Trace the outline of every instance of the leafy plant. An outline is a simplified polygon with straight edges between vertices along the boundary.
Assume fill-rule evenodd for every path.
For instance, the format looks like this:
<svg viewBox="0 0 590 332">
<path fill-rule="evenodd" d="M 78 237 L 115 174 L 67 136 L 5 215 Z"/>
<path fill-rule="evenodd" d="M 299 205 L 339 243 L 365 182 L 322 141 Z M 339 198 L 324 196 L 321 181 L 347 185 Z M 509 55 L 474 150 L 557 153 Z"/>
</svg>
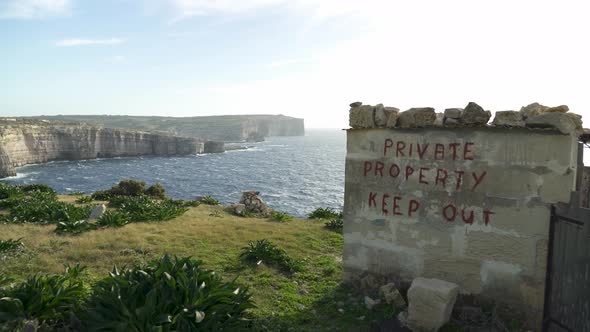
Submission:
<svg viewBox="0 0 590 332">
<path fill-rule="evenodd" d="M 128 196 L 139 196 L 145 194 L 145 187 L 146 183 L 142 181 L 138 181 L 129 179 L 120 181 L 118 185 L 111 187 L 111 194 L 115 195 Z"/>
<path fill-rule="evenodd" d="M 122 227 L 130 222 L 130 218 L 128 214 L 124 212 L 112 211 L 108 210 L 97 219 L 97 225 L 105 227 Z"/>
<path fill-rule="evenodd" d="M 337 212 L 333 209 L 331 208 L 317 208 L 309 214 L 308 215 L 309 219 L 328 219 L 337 218 L 337 217 L 342 214 Z"/>
<path fill-rule="evenodd" d="M 27 193 L 30 192 L 40 192 L 49 194 L 56 195 L 56 192 L 50 187 L 44 184 L 30 184 L 28 185 L 22 185 L 18 187 L 22 190 L 22 191 Z"/>
<path fill-rule="evenodd" d="M 109 277 L 98 282 L 86 307 L 84 322 L 88 331 L 211 331 L 244 329 L 245 325 L 242 318 L 247 309 L 254 307 L 251 297 L 247 289 L 238 287 L 234 282 L 224 282 L 220 276 L 202 268 L 202 262 L 186 257 L 178 258 L 165 255 L 159 260 L 153 261 L 146 265 L 135 265 L 131 268 L 120 271 L 115 267 Z"/>
<path fill-rule="evenodd" d="M 0 198 L 1 200 L 13 198 L 22 196 L 25 194 L 24 193 L 21 188 L 1 183 L 0 184 Z"/>
<path fill-rule="evenodd" d="M 165 191 L 164 187 L 161 184 L 157 183 L 148 188 L 145 192 L 146 196 L 147 195 L 155 198 L 162 199 L 166 198 Z"/>
<path fill-rule="evenodd" d="M 110 200 L 113 196 L 110 190 L 100 190 L 102 191 L 97 191 L 92 194 L 91 193 L 91 198 L 98 201 L 106 201 Z"/>
<path fill-rule="evenodd" d="M 198 201 L 203 204 L 210 205 L 219 205 L 220 203 L 218 200 L 210 196 L 204 196 L 200 198 L 199 197 Z"/>
<path fill-rule="evenodd" d="M 128 196 L 115 196 L 110 199 L 110 206 L 118 208 L 129 215 L 130 221 L 134 222 L 139 221 L 160 221 L 172 219 L 182 214 L 187 211 L 187 209 L 169 201 L 170 200 L 156 201 L 146 196 L 140 196 L 136 197 Z"/>
<path fill-rule="evenodd" d="M 83 196 L 79 198 L 74 201 L 79 204 L 83 204 L 92 203 L 94 201 L 92 197 L 90 196 Z"/>
<path fill-rule="evenodd" d="M 43 325 L 56 327 L 63 324 L 69 319 L 71 315 L 79 311 L 83 299 L 85 295 L 85 289 L 83 284 L 74 273 L 67 273 L 63 275 L 42 275 L 38 274 L 30 277 L 24 282 L 14 287 L 5 290 L 3 296 L 0 300 L 0 324 L 5 324 L 5 326 L 17 326 L 24 320 L 36 320 Z"/>
<path fill-rule="evenodd" d="M 277 246 L 267 239 L 262 239 L 255 242 L 249 241 L 248 246 L 242 248 L 242 252 L 239 257 L 246 261 L 259 263 L 264 262 L 265 264 L 277 266 L 281 269 L 291 272 L 300 271 L 302 268 L 302 262 L 294 259 L 289 256 L 285 250 Z"/>
<path fill-rule="evenodd" d="M 76 191 L 68 193 L 69 196 L 81 196 L 85 194 L 84 192 L 79 191 Z"/>
<path fill-rule="evenodd" d="M 79 220 L 77 221 L 73 221 L 59 222 L 55 230 L 56 233 L 61 234 L 66 234 L 75 235 L 80 234 L 84 232 L 96 229 L 98 227 L 94 224 L 90 223 L 85 220 Z"/>
<path fill-rule="evenodd" d="M 10 239 L 4 240 L 0 240 L 0 253 L 6 253 L 21 250 L 24 246 L 25 245 L 21 242 L 22 238 L 20 238 L 16 240 Z"/>
<path fill-rule="evenodd" d="M 72 222 L 87 218 L 91 211 L 92 207 L 88 206 L 78 206 L 68 203 L 58 201 L 54 194 L 42 192 L 31 192 L 29 196 L 23 197 L 8 204 L 10 209 L 10 213 L 7 220 L 13 223 L 34 223 L 47 224 L 63 222 Z"/>
<path fill-rule="evenodd" d="M 278 211 L 274 211 L 271 215 L 271 219 L 276 221 L 283 222 L 288 221 L 293 219 L 294 218 L 286 213 Z"/>
<path fill-rule="evenodd" d="M 325 227 L 331 230 L 339 232 L 342 232 L 343 228 L 343 217 L 340 215 L 339 217 L 331 219 L 327 222 L 325 223 Z"/>
</svg>

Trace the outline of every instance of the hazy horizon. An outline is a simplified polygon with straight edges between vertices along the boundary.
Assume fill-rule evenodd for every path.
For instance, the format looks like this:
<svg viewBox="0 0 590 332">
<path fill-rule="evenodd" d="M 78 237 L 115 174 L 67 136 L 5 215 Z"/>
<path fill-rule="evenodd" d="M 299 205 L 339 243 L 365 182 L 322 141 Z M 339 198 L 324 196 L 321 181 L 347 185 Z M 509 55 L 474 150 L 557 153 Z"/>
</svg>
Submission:
<svg viewBox="0 0 590 332">
<path fill-rule="evenodd" d="M 346 128 L 348 121 L 348 104 L 357 100 L 369 105 L 380 103 L 403 110 L 413 107 L 431 106 L 439 112 L 451 107 L 463 107 L 471 100 L 492 111 L 513 110 L 534 102 L 552 106 L 567 104 L 572 111 L 589 118 L 590 102 L 585 89 L 590 83 L 589 47 L 583 41 L 590 25 L 585 15 L 589 6 L 581 1 L 514 1 L 476 2 L 467 0 L 399 2 L 395 1 L 297 0 L 140 0 L 108 0 L 97 2 L 74 0 L 5 0 L 0 5 L 1 70 L 0 87 L 0 116 L 25 116 L 63 114 L 100 114 L 184 117 L 233 114 L 281 114 L 305 119 L 307 128 Z"/>
</svg>

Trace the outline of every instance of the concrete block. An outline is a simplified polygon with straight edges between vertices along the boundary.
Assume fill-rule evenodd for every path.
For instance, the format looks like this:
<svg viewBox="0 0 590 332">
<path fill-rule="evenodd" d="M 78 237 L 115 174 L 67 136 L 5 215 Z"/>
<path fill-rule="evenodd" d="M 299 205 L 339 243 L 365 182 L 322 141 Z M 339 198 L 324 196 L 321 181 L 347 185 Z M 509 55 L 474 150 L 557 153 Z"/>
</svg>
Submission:
<svg viewBox="0 0 590 332">
<path fill-rule="evenodd" d="M 491 123 L 496 126 L 519 127 L 525 127 L 525 122 L 523 116 L 521 112 L 513 111 L 499 111 L 495 113 L 494 121 Z"/>
<path fill-rule="evenodd" d="M 578 126 L 574 120 L 569 116 L 563 113 L 557 112 L 551 112 L 545 113 L 532 117 L 526 118 L 526 126 L 532 128 L 554 128 L 558 130 L 563 134 L 575 134 Z"/>
<path fill-rule="evenodd" d="M 422 108 L 412 108 L 399 114 L 398 125 L 402 128 L 415 128 L 433 126 L 435 122 L 436 118 L 436 114 L 433 108 L 427 107 Z"/>
<path fill-rule="evenodd" d="M 351 108 L 349 114 L 349 124 L 351 128 L 375 128 L 375 107 L 368 105 L 362 105 L 360 106 Z"/>
<path fill-rule="evenodd" d="M 414 329 L 422 331 L 438 331 L 443 325 L 449 321 L 459 290 L 458 285 L 445 281 L 437 279 L 415 278 L 408 292 L 408 300 L 409 304 L 408 315 L 408 322 Z"/>
</svg>

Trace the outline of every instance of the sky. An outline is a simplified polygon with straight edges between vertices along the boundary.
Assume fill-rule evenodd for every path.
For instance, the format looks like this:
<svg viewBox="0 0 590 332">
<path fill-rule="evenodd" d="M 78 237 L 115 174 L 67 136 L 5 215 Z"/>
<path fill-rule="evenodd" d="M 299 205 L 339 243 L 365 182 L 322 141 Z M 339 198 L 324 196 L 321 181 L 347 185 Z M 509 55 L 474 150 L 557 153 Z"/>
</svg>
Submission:
<svg viewBox="0 0 590 332">
<path fill-rule="evenodd" d="M 513 110 L 534 102 L 552 106 L 566 104 L 590 123 L 590 26 L 588 1 L 502 0 L 416 0 L 410 1 L 374 0 L 0 0 L 0 116 L 17 116 L 67 114 L 107 114 L 189 116 L 228 114 L 281 114 L 305 118 L 306 128 L 347 128 L 349 104 L 354 101 L 397 107 L 401 109 L 429 106 L 441 111 L 451 107 L 463 107 L 471 100 L 492 111 Z"/>
</svg>

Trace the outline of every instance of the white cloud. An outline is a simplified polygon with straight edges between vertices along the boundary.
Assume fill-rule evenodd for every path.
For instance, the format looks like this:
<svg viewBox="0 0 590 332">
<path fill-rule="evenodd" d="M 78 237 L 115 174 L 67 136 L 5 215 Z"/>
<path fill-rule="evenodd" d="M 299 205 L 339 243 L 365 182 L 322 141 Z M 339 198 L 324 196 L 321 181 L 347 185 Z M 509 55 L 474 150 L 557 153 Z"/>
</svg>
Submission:
<svg viewBox="0 0 590 332">
<path fill-rule="evenodd" d="M 70 12 L 70 0 L 0 0 L 0 19 L 35 19 L 58 16 L 68 15 Z"/>
<path fill-rule="evenodd" d="M 55 46 L 62 47 L 82 46 L 93 45 L 114 45 L 123 43 L 126 40 L 119 38 L 112 38 L 108 39 L 66 39 L 55 42 Z"/>
</svg>

